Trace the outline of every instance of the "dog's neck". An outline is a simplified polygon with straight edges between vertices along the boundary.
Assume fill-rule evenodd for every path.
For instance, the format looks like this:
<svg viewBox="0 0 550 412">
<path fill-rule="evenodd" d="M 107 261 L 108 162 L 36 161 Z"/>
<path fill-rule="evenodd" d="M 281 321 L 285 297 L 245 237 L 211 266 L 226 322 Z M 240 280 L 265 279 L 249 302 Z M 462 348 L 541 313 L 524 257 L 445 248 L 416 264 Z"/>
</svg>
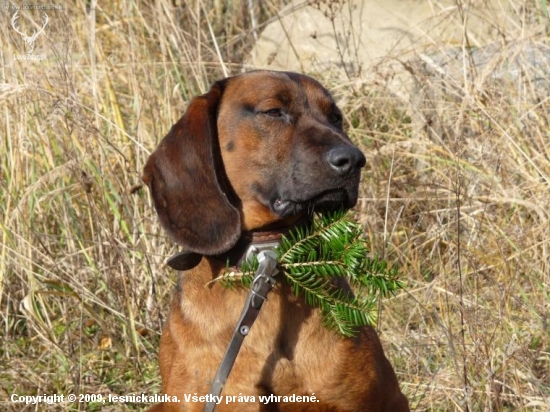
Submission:
<svg viewBox="0 0 550 412">
<path fill-rule="evenodd" d="M 214 256 L 214 258 L 223 262 L 229 267 L 239 267 L 246 261 L 251 259 L 253 255 L 258 253 L 263 250 L 274 249 L 278 246 L 281 241 L 283 236 L 288 234 L 291 228 L 283 231 L 274 230 L 266 231 L 255 231 L 243 233 L 235 246 L 227 252 Z"/>
<path fill-rule="evenodd" d="M 272 225 L 256 230 L 247 231 L 243 232 L 235 245 L 229 250 L 223 253 L 216 255 L 208 256 L 209 259 L 214 259 L 222 262 L 228 267 L 240 267 L 242 263 L 249 259 L 254 255 L 263 250 L 276 248 L 279 244 L 283 237 L 289 234 L 291 230 L 299 226 L 306 226 L 310 224 L 311 220 L 308 216 L 289 226 L 284 226 L 280 227 Z M 167 265 L 176 270 L 181 271 L 190 270 L 199 264 L 202 259 L 203 255 L 197 253 L 184 251 L 176 254 L 167 260 Z"/>
</svg>

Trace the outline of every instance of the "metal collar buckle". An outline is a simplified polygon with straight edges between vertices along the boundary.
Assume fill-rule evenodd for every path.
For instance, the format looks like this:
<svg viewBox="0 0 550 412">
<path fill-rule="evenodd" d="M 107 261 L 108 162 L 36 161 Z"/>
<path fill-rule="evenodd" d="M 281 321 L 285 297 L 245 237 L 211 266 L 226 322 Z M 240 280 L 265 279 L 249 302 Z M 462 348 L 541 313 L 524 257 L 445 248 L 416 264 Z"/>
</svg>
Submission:
<svg viewBox="0 0 550 412">
<path fill-rule="evenodd" d="M 251 262 L 253 260 L 254 256 L 258 256 L 258 260 L 260 259 L 259 252 L 268 251 L 272 251 L 280 245 L 280 241 L 270 241 L 268 242 L 256 243 L 252 243 L 247 250 L 244 256 L 244 260 Z M 276 261 L 276 254 L 275 259 Z"/>
</svg>

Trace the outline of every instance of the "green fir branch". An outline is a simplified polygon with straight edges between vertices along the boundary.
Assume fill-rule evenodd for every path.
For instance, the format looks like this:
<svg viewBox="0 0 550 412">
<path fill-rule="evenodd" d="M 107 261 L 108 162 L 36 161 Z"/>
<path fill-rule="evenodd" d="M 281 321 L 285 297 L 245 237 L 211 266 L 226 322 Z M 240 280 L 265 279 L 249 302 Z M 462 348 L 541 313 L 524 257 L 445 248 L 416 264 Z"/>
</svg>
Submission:
<svg viewBox="0 0 550 412">
<path fill-rule="evenodd" d="M 375 324 L 377 317 L 377 302 L 380 297 L 386 297 L 403 287 L 398 271 L 395 267 L 389 267 L 386 261 L 368 256 L 368 249 L 361 225 L 354 221 L 350 212 L 335 212 L 315 216 L 310 226 L 296 228 L 283 238 L 276 250 L 279 256 L 279 263 L 286 280 L 296 296 L 302 296 L 310 306 L 319 308 L 326 328 L 339 333 L 344 336 L 355 336 L 358 327 Z M 237 275 L 228 270 L 219 279 L 225 287 L 232 287 L 239 285 L 249 287 L 253 279 L 258 266 L 257 258 L 252 261 L 244 263 Z M 355 295 L 336 286 L 337 278 L 345 278 L 352 287 Z"/>
</svg>

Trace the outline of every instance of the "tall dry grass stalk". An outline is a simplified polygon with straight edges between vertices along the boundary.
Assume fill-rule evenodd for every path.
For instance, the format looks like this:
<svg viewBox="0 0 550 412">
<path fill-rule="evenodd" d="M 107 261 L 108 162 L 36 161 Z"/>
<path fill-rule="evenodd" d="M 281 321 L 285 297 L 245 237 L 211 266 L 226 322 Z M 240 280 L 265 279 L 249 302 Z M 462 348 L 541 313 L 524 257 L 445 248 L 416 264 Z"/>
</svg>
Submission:
<svg viewBox="0 0 550 412">
<path fill-rule="evenodd" d="M 257 30 L 280 10 L 282 1 L 254 2 L 191 1 L 173 2 L 162 0 L 153 3 L 124 1 L 108 4 L 78 1 L 51 13 L 46 31 L 38 37 L 34 53 L 48 55 L 44 61 L 15 61 L 12 56 L 25 53 L 22 39 L 11 27 L 12 12 L 0 11 L 0 35 L 3 40 L 0 91 L 0 311 L 1 327 L 0 378 L 2 410 L 21 410 L 21 405 L 10 403 L 10 394 L 95 393 L 107 394 L 160 393 L 156 356 L 160 334 L 176 276 L 162 265 L 175 248 L 160 229 L 146 190 L 139 188 L 143 164 L 153 147 L 179 118 L 191 97 L 206 90 L 213 80 L 239 71 Z M 460 53 L 463 76 L 436 76 L 422 63 L 409 69 L 416 84 L 415 99 L 407 102 L 388 93 L 383 81 L 363 84 L 359 79 L 327 81 L 344 102 L 350 137 L 362 147 L 369 158 L 358 209 L 374 251 L 402 267 L 408 290 L 382 304 L 380 334 L 414 410 L 548 410 L 550 386 L 548 343 L 548 285 L 550 174 L 548 88 L 547 67 L 538 72 L 544 83 L 532 80 L 533 67 L 520 59 L 519 79 L 494 83 L 492 72 L 478 69 Z M 496 68 L 534 43 L 541 54 L 548 43 L 546 1 L 508 1 L 518 8 L 518 31 L 519 49 L 503 47 L 488 66 Z M 106 410 L 103 404 L 69 405 L 74 410 Z M 465 2 L 457 2 L 457 19 L 468 15 Z M 118 404 L 112 410 L 142 409 L 143 405 Z M 34 24 L 24 16 L 20 25 L 30 33 Z M 66 405 L 49 405 L 47 410 L 68 410 Z M 24 14 L 40 22 L 40 12 Z M 444 43 L 437 52 L 449 50 Z"/>
</svg>

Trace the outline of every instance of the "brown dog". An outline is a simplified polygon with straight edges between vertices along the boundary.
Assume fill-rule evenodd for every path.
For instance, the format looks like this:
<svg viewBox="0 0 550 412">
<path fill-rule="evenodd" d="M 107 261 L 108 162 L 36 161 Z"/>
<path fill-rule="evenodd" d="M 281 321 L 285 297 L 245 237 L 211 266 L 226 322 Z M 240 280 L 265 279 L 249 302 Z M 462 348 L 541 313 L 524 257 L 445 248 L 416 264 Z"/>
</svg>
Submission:
<svg viewBox="0 0 550 412">
<path fill-rule="evenodd" d="M 163 394 L 179 397 L 180 403 L 165 403 L 152 408 L 156 411 L 200 411 L 205 404 L 186 397 L 206 395 L 229 342 L 245 301 L 246 290 L 225 288 L 213 280 L 223 273 L 227 260 L 236 263 L 257 232 L 283 232 L 314 211 L 353 207 L 357 201 L 360 170 L 365 164 L 365 157 L 350 141 L 342 129 L 342 115 L 327 90 L 311 77 L 288 72 L 254 71 L 216 82 L 208 93 L 193 99 L 184 115 L 163 140 L 147 162 L 144 175 L 162 224 L 172 238 L 187 250 L 201 255 L 199 265 L 183 274 L 161 339 L 160 360 Z M 223 399 L 215 411 L 408 411 L 409 407 L 373 328 L 365 326 L 354 339 L 343 339 L 324 329 L 318 312 L 296 297 L 285 283 L 279 280 L 244 343 L 222 393 Z M 283 396 L 314 396 L 315 402 L 284 402 Z M 259 395 L 282 396 L 268 403 L 260 402 Z M 239 395 L 249 396 L 248 401 L 239 403 Z"/>
</svg>

